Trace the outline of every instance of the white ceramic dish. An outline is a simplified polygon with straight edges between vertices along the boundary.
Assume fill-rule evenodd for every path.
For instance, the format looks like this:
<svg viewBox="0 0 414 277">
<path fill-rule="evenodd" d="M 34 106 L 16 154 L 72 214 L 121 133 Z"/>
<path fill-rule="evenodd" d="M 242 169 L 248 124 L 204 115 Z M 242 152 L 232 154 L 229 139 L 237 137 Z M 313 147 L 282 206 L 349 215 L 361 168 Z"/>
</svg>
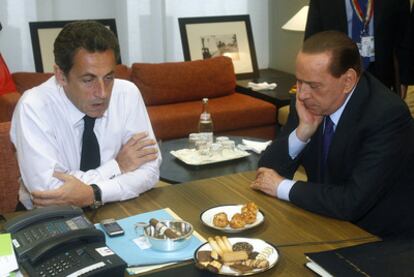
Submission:
<svg viewBox="0 0 414 277">
<path fill-rule="evenodd" d="M 212 228 L 228 233 L 235 233 L 250 229 L 255 227 L 261 224 L 264 220 L 264 214 L 259 210 L 257 214 L 256 221 L 251 224 L 246 224 L 246 226 L 242 228 L 238 228 L 236 229 L 229 226 L 223 228 L 214 226 L 213 221 L 214 215 L 218 214 L 218 213 L 222 212 L 226 213 L 229 221 L 231 220 L 232 216 L 236 213 L 241 213 L 241 209 L 244 205 L 223 205 L 208 209 L 201 213 L 200 216 L 201 221 L 206 225 Z"/>
<path fill-rule="evenodd" d="M 237 276 L 242 276 L 251 275 L 263 272 L 268 270 L 274 267 L 277 263 L 279 259 L 279 254 L 277 249 L 272 245 L 260 239 L 247 238 L 237 237 L 232 238 L 228 238 L 232 245 L 238 242 L 246 242 L 250 243 L 253 247 L 253 251 L 260 252 L 267 248 L 269 250 L 270 254 L 267 259 L 269 263 L 269 267 L 260 269 L 254 269 L 251 271 L 245 273 L 241 273 L 234 270 L 227 265 L 223 265 L 218 274 L 224 275 Z M 200 251 L 211 251 L 211 247 L 210 247 L 209 243 L 205 243 L 198 248 L 195 252 L 194 257 L 195 261 L 198 262 L 197 257 L 197 253 Z"/>
<path fill-rule="evenodd" d="M 181 150 L 171 151 L 170 152 L 173 156 L 185 163 L 189 165 L 202 165 L 209 164 L 238 159 L 249 156 L 251 154 L 243 150 L 237 149 L 233 151 L 228 151 L 221 155 L 204 156 L 199 154 L 195 149 L 179 149 Z"/>
</svg>

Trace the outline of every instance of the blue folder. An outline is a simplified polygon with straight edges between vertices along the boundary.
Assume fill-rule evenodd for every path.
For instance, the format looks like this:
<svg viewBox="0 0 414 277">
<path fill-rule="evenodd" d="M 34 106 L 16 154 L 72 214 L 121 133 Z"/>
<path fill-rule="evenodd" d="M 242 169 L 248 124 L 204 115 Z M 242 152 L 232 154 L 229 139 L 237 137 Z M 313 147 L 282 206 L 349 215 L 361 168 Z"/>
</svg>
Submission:
<svg viewBox="0 0 414 277">
<path fill-rule="evenodd" d="M 113 237 L 109 237 L 106 233 L 106 243 L 109 248 L 123 259 L 128 265 L 128 267 L 161 264 L 171 262 L 177 262 L 192 259 L 195 251 L 205 241 L 202 237 L 194 236 L 195 231 L 192 236 L 191 241 L 188 246 L 180 250 L 171 252 L 165 252 L 153 250 L 150 248 L 143 250 L 132 241 L 142 234 L 142 231 L 137 234 L 135 230 L 135 223 L 140 222 L 149 222 L 151 218 L 155 218 L 159 220 L 169 220 L 178 219 L 172 211 L 168 208 L 150 212 L 139 214 L 118 220 L 119 225 L 124 229 L 125 233 L 123 236 Z M 103 230 L 100 224 L 96 224 L 97 229 Z"/>
</svg>

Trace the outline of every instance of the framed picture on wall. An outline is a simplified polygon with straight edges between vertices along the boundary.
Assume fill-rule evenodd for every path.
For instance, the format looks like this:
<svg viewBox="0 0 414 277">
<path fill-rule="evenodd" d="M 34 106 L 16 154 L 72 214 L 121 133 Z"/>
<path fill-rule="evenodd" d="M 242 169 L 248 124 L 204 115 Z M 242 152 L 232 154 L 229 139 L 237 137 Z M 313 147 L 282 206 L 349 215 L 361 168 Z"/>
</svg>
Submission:
<svg viewBox="0 0 414 277">
<path fill-rule="evenodd" d="M 29 22 L 33 52 L 36 72 L 53 72 L 54 58 L 53 49 L 53 45 L 56 38 L 59 33 L 66 24 L 76 21 L 77 20 L 70 20 L 68 21 L 49 21 L 33 22 Z M 114 32 L 117 37 L 117 32 L 115 19 L 93 19 L 93 20 L 101 23 Z M 119 59 L 117 63 L 121 63 L 121 59 Z"/>
<path fill-rule="evenodd" d="M 232 59 L 237 79 L 257 78 L 259 74 L 255 49 L 249 15 L 234 15 L 230 16 L 199 17 L 185 18 L 178 18 L 184 57 L 186 61 L 205 59 L 217 56 L 227 56 Z"/>
</svg>

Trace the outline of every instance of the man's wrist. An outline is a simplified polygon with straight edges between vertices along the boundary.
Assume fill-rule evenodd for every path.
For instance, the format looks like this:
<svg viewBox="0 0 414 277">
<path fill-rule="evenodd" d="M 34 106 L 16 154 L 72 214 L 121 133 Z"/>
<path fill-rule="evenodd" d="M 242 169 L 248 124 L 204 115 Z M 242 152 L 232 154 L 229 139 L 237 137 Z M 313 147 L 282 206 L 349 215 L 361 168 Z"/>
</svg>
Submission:
<svg viewBox="0 0 414 277">
<path fill-rule="evenodd" d="M 102 193 L 100 187 L 95 184 L 91 184 L 90 187 L 92 188 L 93 194 L 93 201 L 91 205 L 89 206 L 93 209 L 96 209 L 102 206 Z"/>
</svg>

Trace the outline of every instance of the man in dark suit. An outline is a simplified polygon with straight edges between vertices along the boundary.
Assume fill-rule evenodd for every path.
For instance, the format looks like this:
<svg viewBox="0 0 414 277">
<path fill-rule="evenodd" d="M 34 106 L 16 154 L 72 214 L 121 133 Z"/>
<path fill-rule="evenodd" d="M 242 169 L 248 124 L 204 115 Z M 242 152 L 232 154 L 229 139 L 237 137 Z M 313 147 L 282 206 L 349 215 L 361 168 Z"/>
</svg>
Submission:
<svg viewBox="0 0 414 277">
<path fill-rule="evenodd" d="M 356 25 L 362 20 L 367 20 L 365 30 L 355 31 L 359 34 L 368 38 L 373 37 L 373 42 L 374 51 L 367 65 L 367 70 L 390 88 L 404 96 L 408 85 L 413 84 L 412 77 L 414 72 L 410 72 L 407 54 L 407 48 L 409 47 L 404 39 L 409 23 L 410 4 L 410 0 L 381 0 L 377 1 L 359 0 L 310 0 L 308 16 L 305 34 L 305 39 L 316 33 L 321 31 L 334 30 L 344 32 L 356 42 L 360 39 L 353 36 L 353 32 Z M 370 12 L 370 5 L 374 13 L 370 16 L 366 14 Z M 360 10 L 361 20 L 356 12 Z"/>
<path fill-rule="evenodd" d="M 292 103 L 288 121 L 278 138 L 266 150 L 260 160 L 256 180 L 251 184 L 252 188 L 291 202 L 300 207 L 319 214 L 353 222 L 369 232 L 383 237 L 396 236 L 414 236 L 414 122 L 406 106 L 403 101 L 369 73 L 363 72 L 357 45 L 342 32 L 326 31 L 317 34 L 307 39 L 297 57 L 296 64 L 297 90 L 296 101 Z M 308 178 L 307 182 L 290 180 L 300 164 L 304 167 Z"/>
</svg>

